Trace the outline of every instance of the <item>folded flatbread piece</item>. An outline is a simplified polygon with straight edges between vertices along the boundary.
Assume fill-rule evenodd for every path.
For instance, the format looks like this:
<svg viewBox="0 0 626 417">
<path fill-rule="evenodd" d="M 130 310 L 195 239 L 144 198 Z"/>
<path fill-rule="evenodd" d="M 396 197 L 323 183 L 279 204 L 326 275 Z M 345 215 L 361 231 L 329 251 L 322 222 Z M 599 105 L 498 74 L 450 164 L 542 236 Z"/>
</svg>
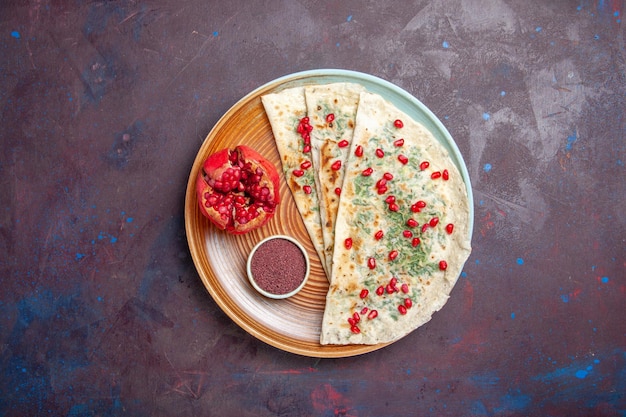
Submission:
<svg viewBox="0 0 626 417">
<path fill-rule="evenodd" d="M 365 91 L 365 87 L 355 83 L 332 83 L 328 84 L 305 86 L 305 93 L 307 114 L 313 127 L 311 133 L 312 157 L 315 174 L 320 206 L 320 219 L 322 228 L 326 269 L 331 270 L 334 242 L 334 235 L 335 223 L 348 153 L 352 139 L 360 93 Z"/>
<path fill-rule="evenodd" d="M 314 169 L 312 165 L 311 151 L 305 152 L 302 130 L 302 119 L 306 116 L 307 112 L 304 91 L 304 87 L 295 87 L 275 93 L 262 96 L 261 100 L 269 120 L 281 160 L 283 170 L 287 184 L 292 193 L 299 212 L 326 274 L 328 278 L 331 272 L 325 269 L 327 265 L 324 254 L 324 247 L 319 208 L 319 195 L 316 187 Z"/>
<path fill-rule="evenodd" d="M 471 249 L 468 227 L 470 223 L 468 195 L 461 175 L 446 150 L 427 129 L 378 95 L 364 91 L 360 96 L 353 138 L 347 163 L 335 227 L 335 242 L 331 271 L 332 281 L 327 295 L 320 339 L 321 344 L 379 344 L 397 340 L 430 320 L 431 316 L 445 304 Z"/>
</svg>

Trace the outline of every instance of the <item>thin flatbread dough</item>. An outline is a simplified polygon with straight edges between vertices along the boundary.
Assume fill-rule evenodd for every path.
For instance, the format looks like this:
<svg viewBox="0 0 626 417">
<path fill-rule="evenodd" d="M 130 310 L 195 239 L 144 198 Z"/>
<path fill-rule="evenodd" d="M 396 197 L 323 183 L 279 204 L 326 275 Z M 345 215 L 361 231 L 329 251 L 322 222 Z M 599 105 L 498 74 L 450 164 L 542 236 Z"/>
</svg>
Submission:
<svg viewBox="0 0 626 417">
<path fill-rule="evenodd" d="M 331 272 L 325 269 L 327 265 L 324 255 L 324 248 L 319 209 L 319 196 L 315 184 L 314 171 L 312 167 L 311 152 L 303 153 L 303 138 L 297 131 L 298 125 L 307 112 L 303 86 L 283 90 L 283 91 L 262 96 L 261 100 L 269 120 L 280 157 L 285 178 L 299 212 L 326 274 L 328 278 Z M 303 176 L 293 175 L 294 170 L 303 170 Z M 311 165 L 306 169 L 302 169 L 302 163 Z"/>
<path fill-rule="evenodd" d="M 335 229 L 335 247 L 331 274 L 333 278 L 327 295 L 320 339 L 321 344 L 380 344 L 398 340 L 431 319 L 432 314 L 443 307 L 471 250 L 469 232 L 469 200 L 462 177 L 446 150 L 427 129 L 378 95 L 366 92 L 361 94 L 352 144 L 346 169 Z M 362 156 L 355 155 L 358 146 L 363 148 Z M 395 119 L 402 121 L 403 127 L 394 126 Z"/>
<path fill-rule="evenodd" d="M 320 85 L 305 86 L 305 95 L 308 115 L 313 129 L 310 134 L 311 138 L 313 164 L 316 175 L 316 185 L 318 192 L 320 207 L 320 216 L 324 245 L 324 253 L 327 271 L 331 271 L 334 242 L 334 232 L 340 194 L 335 190 L 341 190 L 349 148 L 352 141 L 356 115 L 360 93 L 366 89 L 359 84 L 351 83 L 332 83 Z"/>
</svg>

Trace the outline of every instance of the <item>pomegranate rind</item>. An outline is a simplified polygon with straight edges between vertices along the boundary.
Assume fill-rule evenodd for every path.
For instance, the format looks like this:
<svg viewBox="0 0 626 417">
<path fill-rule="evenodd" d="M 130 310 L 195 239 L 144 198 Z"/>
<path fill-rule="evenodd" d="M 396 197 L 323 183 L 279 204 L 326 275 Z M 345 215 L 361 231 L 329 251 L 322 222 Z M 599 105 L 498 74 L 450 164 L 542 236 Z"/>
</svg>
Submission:
<svg viewBox="0 0 626 417">
<path fill-rule="evenodd" d="M 232 234 L 244 234 L 263 226 L 275 215 L 276 207 L 280 202 L 279 189 L 279 175 L 275 166 L 268 160 L 252 148 L 244 145 L 239 145 L 232 150 L 228 149 L 223 149 L 211 155 L 205 160 L 196 180 L 196 193 L 201 213 L 206 217 L 218 228 Z M 223 174 L 232 168 L 239 169 L 247 168 L 252 172 L 261 172 L 261 177 L 258 184 L 262 187 L 267 187 L 269 191 L 269 197 L 264 201 L 257 200 L 245 190 L 238 189 L 227 192 L 215 189 L 211 184 L 221 180 Z M 228 205 L 228 210 L 219 211 L 206 200 L 212 194 L 224 199 L 231 197 L 243 198 L 248 204 L 245 208 L 250 210 L 250 206 L 254 206 L 256 211 L 254 218 L 244 223 L 238 222 L 235 218 L 235 209 L 232 204 Z M 241 181 L 241 189 L 246 186 Z"/>
</svg>

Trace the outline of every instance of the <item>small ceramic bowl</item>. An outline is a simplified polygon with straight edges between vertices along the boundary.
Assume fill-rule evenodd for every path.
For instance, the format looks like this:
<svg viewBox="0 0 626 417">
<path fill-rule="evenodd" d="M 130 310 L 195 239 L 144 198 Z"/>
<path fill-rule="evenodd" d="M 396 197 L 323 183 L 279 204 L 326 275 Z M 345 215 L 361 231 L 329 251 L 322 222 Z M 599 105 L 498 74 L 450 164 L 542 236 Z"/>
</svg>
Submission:
<svg viewBox="0 0 626 417">
<path fill-rule="evenodd" d="M 310 271 L 310 261 L 306 250 L 296 239 L 285 235 L 274 235 L 264 239 L 257 243 L 248 256 L 247 265 L 247 273 L 250 283 L 258 292 L 266 297 L 274 299 L 285 299 L 298 293 L 305 285 L 308 279 Z"/>
</svg>

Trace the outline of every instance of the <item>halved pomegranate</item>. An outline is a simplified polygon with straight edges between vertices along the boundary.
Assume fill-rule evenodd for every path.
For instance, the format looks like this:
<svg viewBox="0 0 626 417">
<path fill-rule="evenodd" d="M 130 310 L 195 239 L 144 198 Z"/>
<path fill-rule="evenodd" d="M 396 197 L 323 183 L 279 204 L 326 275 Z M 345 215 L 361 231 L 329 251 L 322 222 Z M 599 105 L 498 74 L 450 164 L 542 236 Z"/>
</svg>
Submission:
<svg viewBox="0 0 626 417">
<path fill-rule="evenodd" d="M 213 154 L 206 159 L 196 181 L 196 189 L 199 204 L 202 214 L 209 218 L 218 228 L 234 234 L 243 234 L 262 226 L 272 218 L 280 201 L 279 192 L 279 175 L 274 165 L 253 149 L 244 145 L 238 145 L 233 150 L 224 149 Z"/>
</svg>

